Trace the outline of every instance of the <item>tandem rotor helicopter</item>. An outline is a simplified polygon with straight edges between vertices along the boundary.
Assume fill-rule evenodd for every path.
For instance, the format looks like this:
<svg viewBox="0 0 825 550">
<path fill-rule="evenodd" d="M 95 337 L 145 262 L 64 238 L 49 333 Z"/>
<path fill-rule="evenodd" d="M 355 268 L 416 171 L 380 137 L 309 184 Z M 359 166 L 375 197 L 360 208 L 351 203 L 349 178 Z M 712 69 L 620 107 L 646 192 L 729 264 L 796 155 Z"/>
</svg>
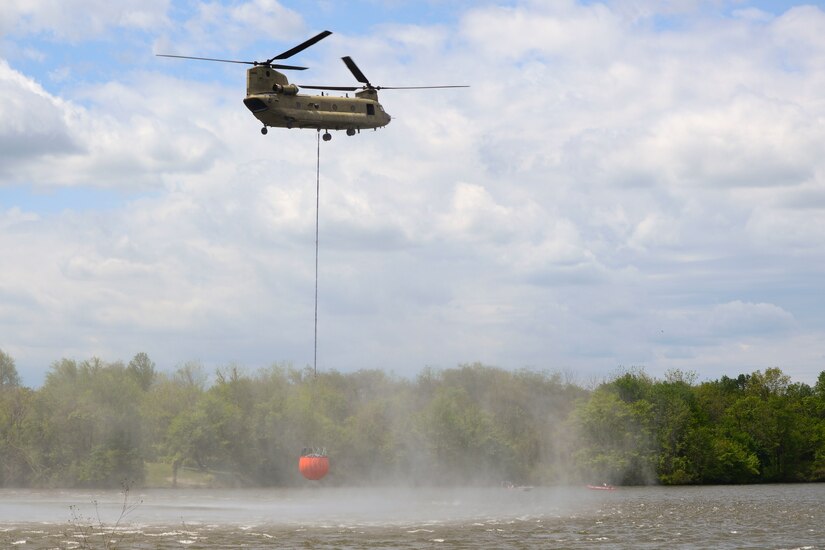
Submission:
<svg viewBox="0 0 825 550">
<path fill-rule="evenodd" d="M 377 129 L 390 123 L 391 117 L 378 101 L 378 91 L 382 89 L 425 89 L 470 87 L 463 85 L 428 86 L 408 86 L 394 87 L 373 85 L 349 56 L 343 57 L 343 61 L 355 78 L 363 86 L 333 86 L 299 85 L 289 82 L 286 76 L 277 70 L 304 70 L 308 67 L 288 65 L 275 62 L 289 58 L 329 36 L 332 32 L 324 31 L 302 43 L 265 61 L 243 61 L 162 54 L 156 55 L 165 57 L 254 65 L 247 72 L 247 90 L 244 104 L 263 125 L 260 132 L 266 136 L 269 127 L 296 128 L 307 128 L 325 131 L 322 138 L 328 142 L 332 137 L 328 130 L 345 130 L 350 137 L 364 129 Z M 300 88 L 316 90 L 354 92 L 355 97 L 344 96 L 314 95 L 299 94 Z"/>
</svg>

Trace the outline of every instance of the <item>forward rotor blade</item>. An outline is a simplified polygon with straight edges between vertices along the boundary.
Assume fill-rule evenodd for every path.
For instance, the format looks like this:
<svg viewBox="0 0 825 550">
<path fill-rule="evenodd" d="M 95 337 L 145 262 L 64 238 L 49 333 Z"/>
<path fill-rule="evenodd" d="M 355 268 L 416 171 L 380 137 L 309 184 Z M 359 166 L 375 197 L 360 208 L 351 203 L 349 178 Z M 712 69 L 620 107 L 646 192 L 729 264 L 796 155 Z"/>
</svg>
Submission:
<svg viewBox="0 0 825 550">
<path fill-rule="evenodd" d="M 267 67 L 286 70 L 306 70 L 307 67 L 276 64 L 270 63 L 254 63 L 257 65 L 267 66 Z"/>
<path fill-rule="evenodd" d="M 342 59 L 345 64 L 357 80 L 367 85 L 367 87 L 372 87 L 365 75 L 361 71 L 350 56 L 346 56 L 342 58 Z"/>
<path fill-rule="evenodd" d="M 245 61 L 231 60 L 208 58 L 176 55 L 162 54 L 156 54 L 156 56 L 174 58 L 201 60 L 220 62 L 232 63 L 243 64 L 256 65 L 256 62 Z"/>
<path fill-rule="evenodd" d="M 164 57 L 188 59 L 201 60 L 230 63 L 254 65 L 255 66 L 265 66 L 278 69 L 291 70 L 306 70 L 307 67 L 287 65 L 269 63 L 269 62 L 246 61 L 232 60 L 199 57 L 161 54 L 156 54 L 156 56 Z"/>
<path fill-rule="evenodd" d="M 326 30 L 294 47 L 268 60 L 267 63 L 272 63 L 272 61 L 277 60 L 286 59 L 298 53 L 311 46 L 330 35 L 331 31 Z"/>
</svg>

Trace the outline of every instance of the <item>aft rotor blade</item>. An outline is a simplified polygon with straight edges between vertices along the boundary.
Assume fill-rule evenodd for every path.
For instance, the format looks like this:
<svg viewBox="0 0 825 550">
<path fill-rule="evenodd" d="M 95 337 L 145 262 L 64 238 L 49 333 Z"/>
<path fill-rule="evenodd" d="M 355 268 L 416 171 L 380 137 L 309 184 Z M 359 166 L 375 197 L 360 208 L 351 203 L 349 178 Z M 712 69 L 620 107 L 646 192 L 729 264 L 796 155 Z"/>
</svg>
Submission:
<svg viewBox="0 0 825 550">
<path fill-rule="evenodd" d="M 329 86 L 307 85 L 299 85 L 300 88 L 307 89 L 327 90 L 336 91 L 354 91 L 366 89 L 383 90 L 425 89 L 456 88 L 468 88 L 468 85 L 449 85 L 427 86 L 411 86 L 391 87 L 377 86 L 373 87 L 369 86 L 361 86 L 357 87 L 351 86 Z"/>
<path fill-rule="evenodd" d="M 403 89 L 430 89 L 453 88 L 467 88 L 471 86 L 467 85 L 438 85 L 436 86 L 404 86 L 400 87 L 380 86 L 375 87 L 376 90 L 387 89 L 396 89 L 394 90 Z"/>
<path fill-rule="evenodd" d="M 268 60 L 267 63 L 270 63 L 275 60 L 286 59 L 298 53 L 311 46 L 330 35 L 331 31 L 326 30 L 294 47 Z"/>
<path fill-rule="evenodd" d="M 345 64 L 357 80 L 367 85 L 367 87 L 372 87 L 365 75 L 361 71 L 350 56 L 346 56 L 342 58 L 342 59 Z"/>
<path fill-rule="evenodd" d="M 338 91 L 355 91 L 363 88 L 362 87 L 344 86 L 324 86 L 302 85 L 298 84 L 299 87 L 305 89 L 325 90 Z"/>
</svg>

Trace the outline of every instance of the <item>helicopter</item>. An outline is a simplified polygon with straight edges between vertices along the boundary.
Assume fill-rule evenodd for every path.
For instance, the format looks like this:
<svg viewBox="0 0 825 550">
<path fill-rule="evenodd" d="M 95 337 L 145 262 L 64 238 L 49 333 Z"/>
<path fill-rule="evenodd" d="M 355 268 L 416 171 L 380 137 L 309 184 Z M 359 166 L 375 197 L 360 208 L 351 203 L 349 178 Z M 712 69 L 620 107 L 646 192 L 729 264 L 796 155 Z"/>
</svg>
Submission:
<svg viewBox="0 0 825 550">
<path fill-rule="evenodd" d="M 330 130 L 345 130 L 348 136 L 352 136 L 364 129 L 375 129 L 386 126 L 392 118 L 378 101 L 378 91 L 382 89 L 425 89 L 470 87 L 464 85 L 391 87 L 373 85 L 349 56 L 342 57 L 343 62 L 361 86 L 333 86 L 299 85 L 290 82 L 280 70 L 306 70 L 306 67 L 277 63 L 295 55 L 330 35 L 331 31 L 325 30 L 300 44 L 265 61 L 244 61 L 162 54 L 156 56 L 253 65 L 247 72 L 247 86 L 244 104 L 263 125 L 260 132 L 266 136 L 269 127 L 294 128 L 306 128 L 324 130 L 323 138 L 325 142 L 333 139 Z M 355 92 L 354 97 L 325 95 L 323 91 Z M 301 88 L 321 91 L 321 95 L 309 95 L 298 93 Z"/>
</svg>

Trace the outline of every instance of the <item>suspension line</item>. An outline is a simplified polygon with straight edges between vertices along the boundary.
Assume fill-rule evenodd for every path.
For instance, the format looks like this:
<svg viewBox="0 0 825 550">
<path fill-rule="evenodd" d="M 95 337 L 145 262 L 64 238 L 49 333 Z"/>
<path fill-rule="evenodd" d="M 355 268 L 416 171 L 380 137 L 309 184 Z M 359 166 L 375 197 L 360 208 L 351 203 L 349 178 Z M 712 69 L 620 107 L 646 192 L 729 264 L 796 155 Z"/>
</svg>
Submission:
<svg viewBox="0 0 825 550">
<path fill-rule="evenodd" d="M 318 325 L 318 267 L 319 263 L 318 259 L 319 255 L 319 199 L 320 177 L 320 130 L 319 128 L 316 138 L 317 143 L 316 148 L 317 157 L 316 162 L 316 203 L 315 236 L 315 297 L 314 320 L 314 360 L 313 362 L 314 374 L 317 378 L 317 359 Z"/>
</svg>

